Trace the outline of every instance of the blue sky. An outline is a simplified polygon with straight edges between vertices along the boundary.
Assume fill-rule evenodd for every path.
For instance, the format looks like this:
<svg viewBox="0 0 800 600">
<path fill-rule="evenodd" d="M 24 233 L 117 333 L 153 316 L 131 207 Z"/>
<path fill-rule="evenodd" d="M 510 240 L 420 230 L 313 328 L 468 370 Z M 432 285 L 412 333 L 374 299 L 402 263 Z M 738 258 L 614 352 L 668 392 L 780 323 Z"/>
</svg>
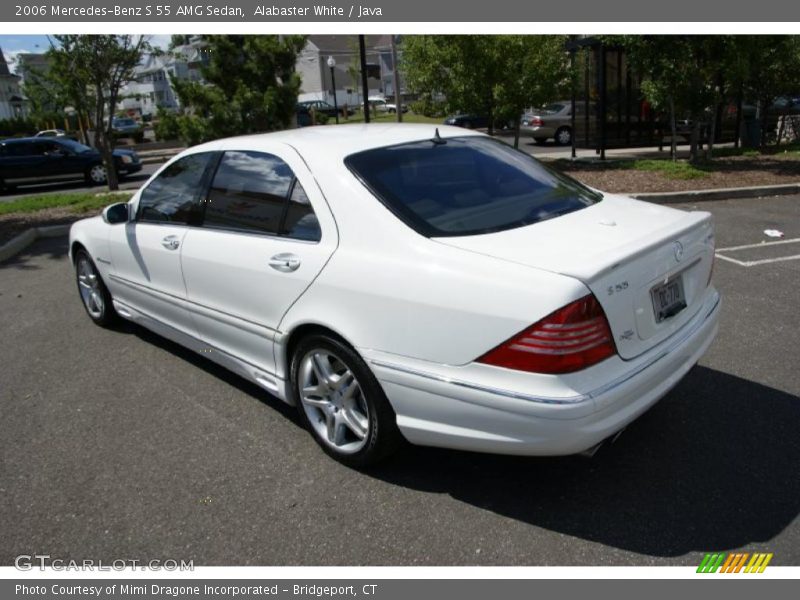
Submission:
<svg viewBox="0 0 800 600">
<path fill-rule="evenodd" d="M 0 46 L 10 67 L 14 68 L 13 62 L 16 55 L 20 53 L 40 53 L 45 52 L 50 46 L 47 35 L 0 35 Z M 152 44 L 163 48 L 167 47 L 170 37 L 169 35 L 154 35 L 149 37 Z"/>
</svg>

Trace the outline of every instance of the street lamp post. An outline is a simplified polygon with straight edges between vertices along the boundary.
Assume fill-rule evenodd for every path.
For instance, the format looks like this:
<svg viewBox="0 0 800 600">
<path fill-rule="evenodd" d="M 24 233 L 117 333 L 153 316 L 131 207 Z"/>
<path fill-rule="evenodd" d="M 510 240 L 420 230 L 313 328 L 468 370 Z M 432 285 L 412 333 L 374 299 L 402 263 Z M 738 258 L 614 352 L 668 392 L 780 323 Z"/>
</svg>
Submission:
<svg viewBox="0 0 800 600">
<path fill-rule="evenodd" d="M 332 83 L 333 93 L 335 112 L 336 123 L 339 124 L 339 117 L 338 104 L 336 92 L 335 76 L 334 71 L 336 64 L 336 62 L 333 56 L 328 56 L 327 64 L 330 69 Z"/>
</svg>

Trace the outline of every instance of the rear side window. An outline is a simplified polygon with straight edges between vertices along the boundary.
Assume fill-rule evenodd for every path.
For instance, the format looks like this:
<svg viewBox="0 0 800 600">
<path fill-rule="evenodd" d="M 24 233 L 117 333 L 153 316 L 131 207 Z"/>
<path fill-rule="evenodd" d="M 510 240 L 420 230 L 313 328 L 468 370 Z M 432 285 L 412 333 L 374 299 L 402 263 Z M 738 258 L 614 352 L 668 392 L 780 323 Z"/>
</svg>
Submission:
<svg viewBox="0 0 800 600">
<path fill-rule="evenodd" d="M 321 233 L 319 223 L 304 189 L 298 180 L 296 180 L 290 197 L 283 227 L 281 233 L 292 238 L 310 241 L 319 241 L 321 237 Z"/>
<path fill-rule="evenodd" d="M 276 235 L 309 241 L 318 241 L 322 238 L 319 223 L 304 189 L 289 166 L 278 157 L 267 153 L 246 151 L 227 151 L 221 159 L 212 182 L 205 209 L 204 226 L 244 232 Z"/>
<path fill-rule="evenodd" d="M 294 176 L 290 168 L 280 158 L 265 153 L 241 151 L 228 151 L 223 155 L 212 183 L 207 202 L 204 221 L 204 225 L 229 229 L 277 234 L 283 214 L 286 201 Z"/>
<path fill-rule="evenodd" d="M 184 157 L 171 164 L 154 179 L 140 195 L 137 220 L 143 222 L 186 224 L 197 218 L 200 206 L 199 201 L 204 175 L 214 153 L 199 153 Z"/>
<path fill-rule="evenodd" d="M 370 150 L 349 156 L 344 163 L 392 212 L 418 232 L 429 237 L 475 235 L 517 228 L 584 208 L 600 200 L 602 196 L 573 180 L 547 168 L 528 155 L 489 138 L 470 136 L 443 140 L 428 140 Z"/>
<path fill-rule="evenodd" d="M 33 145 L 29 142 L 13 142 L 9 143 L 3 144 L 3 156 L 27 156 L 33 154 Z"/>
</svg>

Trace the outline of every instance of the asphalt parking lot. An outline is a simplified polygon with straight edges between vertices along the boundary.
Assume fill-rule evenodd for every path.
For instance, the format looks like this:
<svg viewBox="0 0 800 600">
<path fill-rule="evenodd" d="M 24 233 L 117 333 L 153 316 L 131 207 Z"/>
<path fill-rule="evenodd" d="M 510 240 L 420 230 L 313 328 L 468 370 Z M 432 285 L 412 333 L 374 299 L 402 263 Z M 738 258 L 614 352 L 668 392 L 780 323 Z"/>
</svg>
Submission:
<svg viewBox="0 0 800 600">
<path fill-rule="evenodd" d="M 411 447 L 400 456 L 364 474 L 328 460 L 299 425 L 291 408 L 202 358 L 132 325 L 111 332 L 91 325 L 78 299 L 63 240 L 41 241 L 0 268 L 0 564 L 10 565 L 17 554 L 45 554 L 64 559 L 193 559 L 196 565 L 392 564 L 653 565 L 698 565 L 705 551 L 734 550 L 773 552 L 773 565 L 800 565 L 800 361 L 798 352 L 800 259 L 770 261 L 748 266 L 718 259 L 713 277 L 724 298 L 720 335 L 710 351 L 673 392 L 591 460 L 575 457 L 548 459 L 493 456 Z M 800 238 L 800 196 L 715 201 L 696 205 L 716 216 L 718 249 L 759 243 L 769 228 L 783 230 L 786 240 Z M 744 262 L 800 255 L 800 242 L 753 249 L 732 252 Z"/>
</svg>

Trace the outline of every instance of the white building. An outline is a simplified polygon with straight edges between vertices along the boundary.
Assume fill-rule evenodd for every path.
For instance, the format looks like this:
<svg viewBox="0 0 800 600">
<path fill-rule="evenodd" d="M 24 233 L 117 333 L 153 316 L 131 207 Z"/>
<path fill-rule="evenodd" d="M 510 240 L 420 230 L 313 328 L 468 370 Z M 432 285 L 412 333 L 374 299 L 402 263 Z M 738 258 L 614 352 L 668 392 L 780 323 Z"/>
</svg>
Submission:
<svg viewBox="0 0 800 600">
<path fill-rule="evenodd" d="M 20 88 L 20 77 L 10 72 L 8 65 L 0 48 L 0 119 L 9 119 L 22 118 L 26 116 L 25 105 L 25 101 Z"/>
<path fill-rule="evenodd" d="M 357 35 L 310 35 L 297 60 L 296 69 L 302 78 L 301 90 L 298 101 L 321 100 L 334 104 L 331 74 L 327 61 L 331 55 L 335 61 L 334 75 L 336 86 L 336 98 L 339 105 L 359 105 L 362 101 L 359 44 Z M 365 41 L 369 96 L 393 96 L 394 92 L 393 78 L 394 70 L 391 53 L 391 39 L 389 35 L 366 36 Z M 401 80 L 401 93 L 404 92 Z"/>
<path fill-rule="evenodd" d="M 120 110 L 128 111 L 132 114 L 155 115 L 159 107 L 167 109 L 177 109 L 180 104 L 171 81 L 171 77 L 180 80 L 202 81 L 200 68 L 207 63 L 209 58 L 205 47 L 205 43 L 198 39 L 193 39 L 187 44 L 176 47 L 172 50 L 164 53 L 146 55 L 141 65 L 136 68 L 133 81 L 129 82 L 121 91 L 122 99 L 119 104 Z"/>
</svg>

